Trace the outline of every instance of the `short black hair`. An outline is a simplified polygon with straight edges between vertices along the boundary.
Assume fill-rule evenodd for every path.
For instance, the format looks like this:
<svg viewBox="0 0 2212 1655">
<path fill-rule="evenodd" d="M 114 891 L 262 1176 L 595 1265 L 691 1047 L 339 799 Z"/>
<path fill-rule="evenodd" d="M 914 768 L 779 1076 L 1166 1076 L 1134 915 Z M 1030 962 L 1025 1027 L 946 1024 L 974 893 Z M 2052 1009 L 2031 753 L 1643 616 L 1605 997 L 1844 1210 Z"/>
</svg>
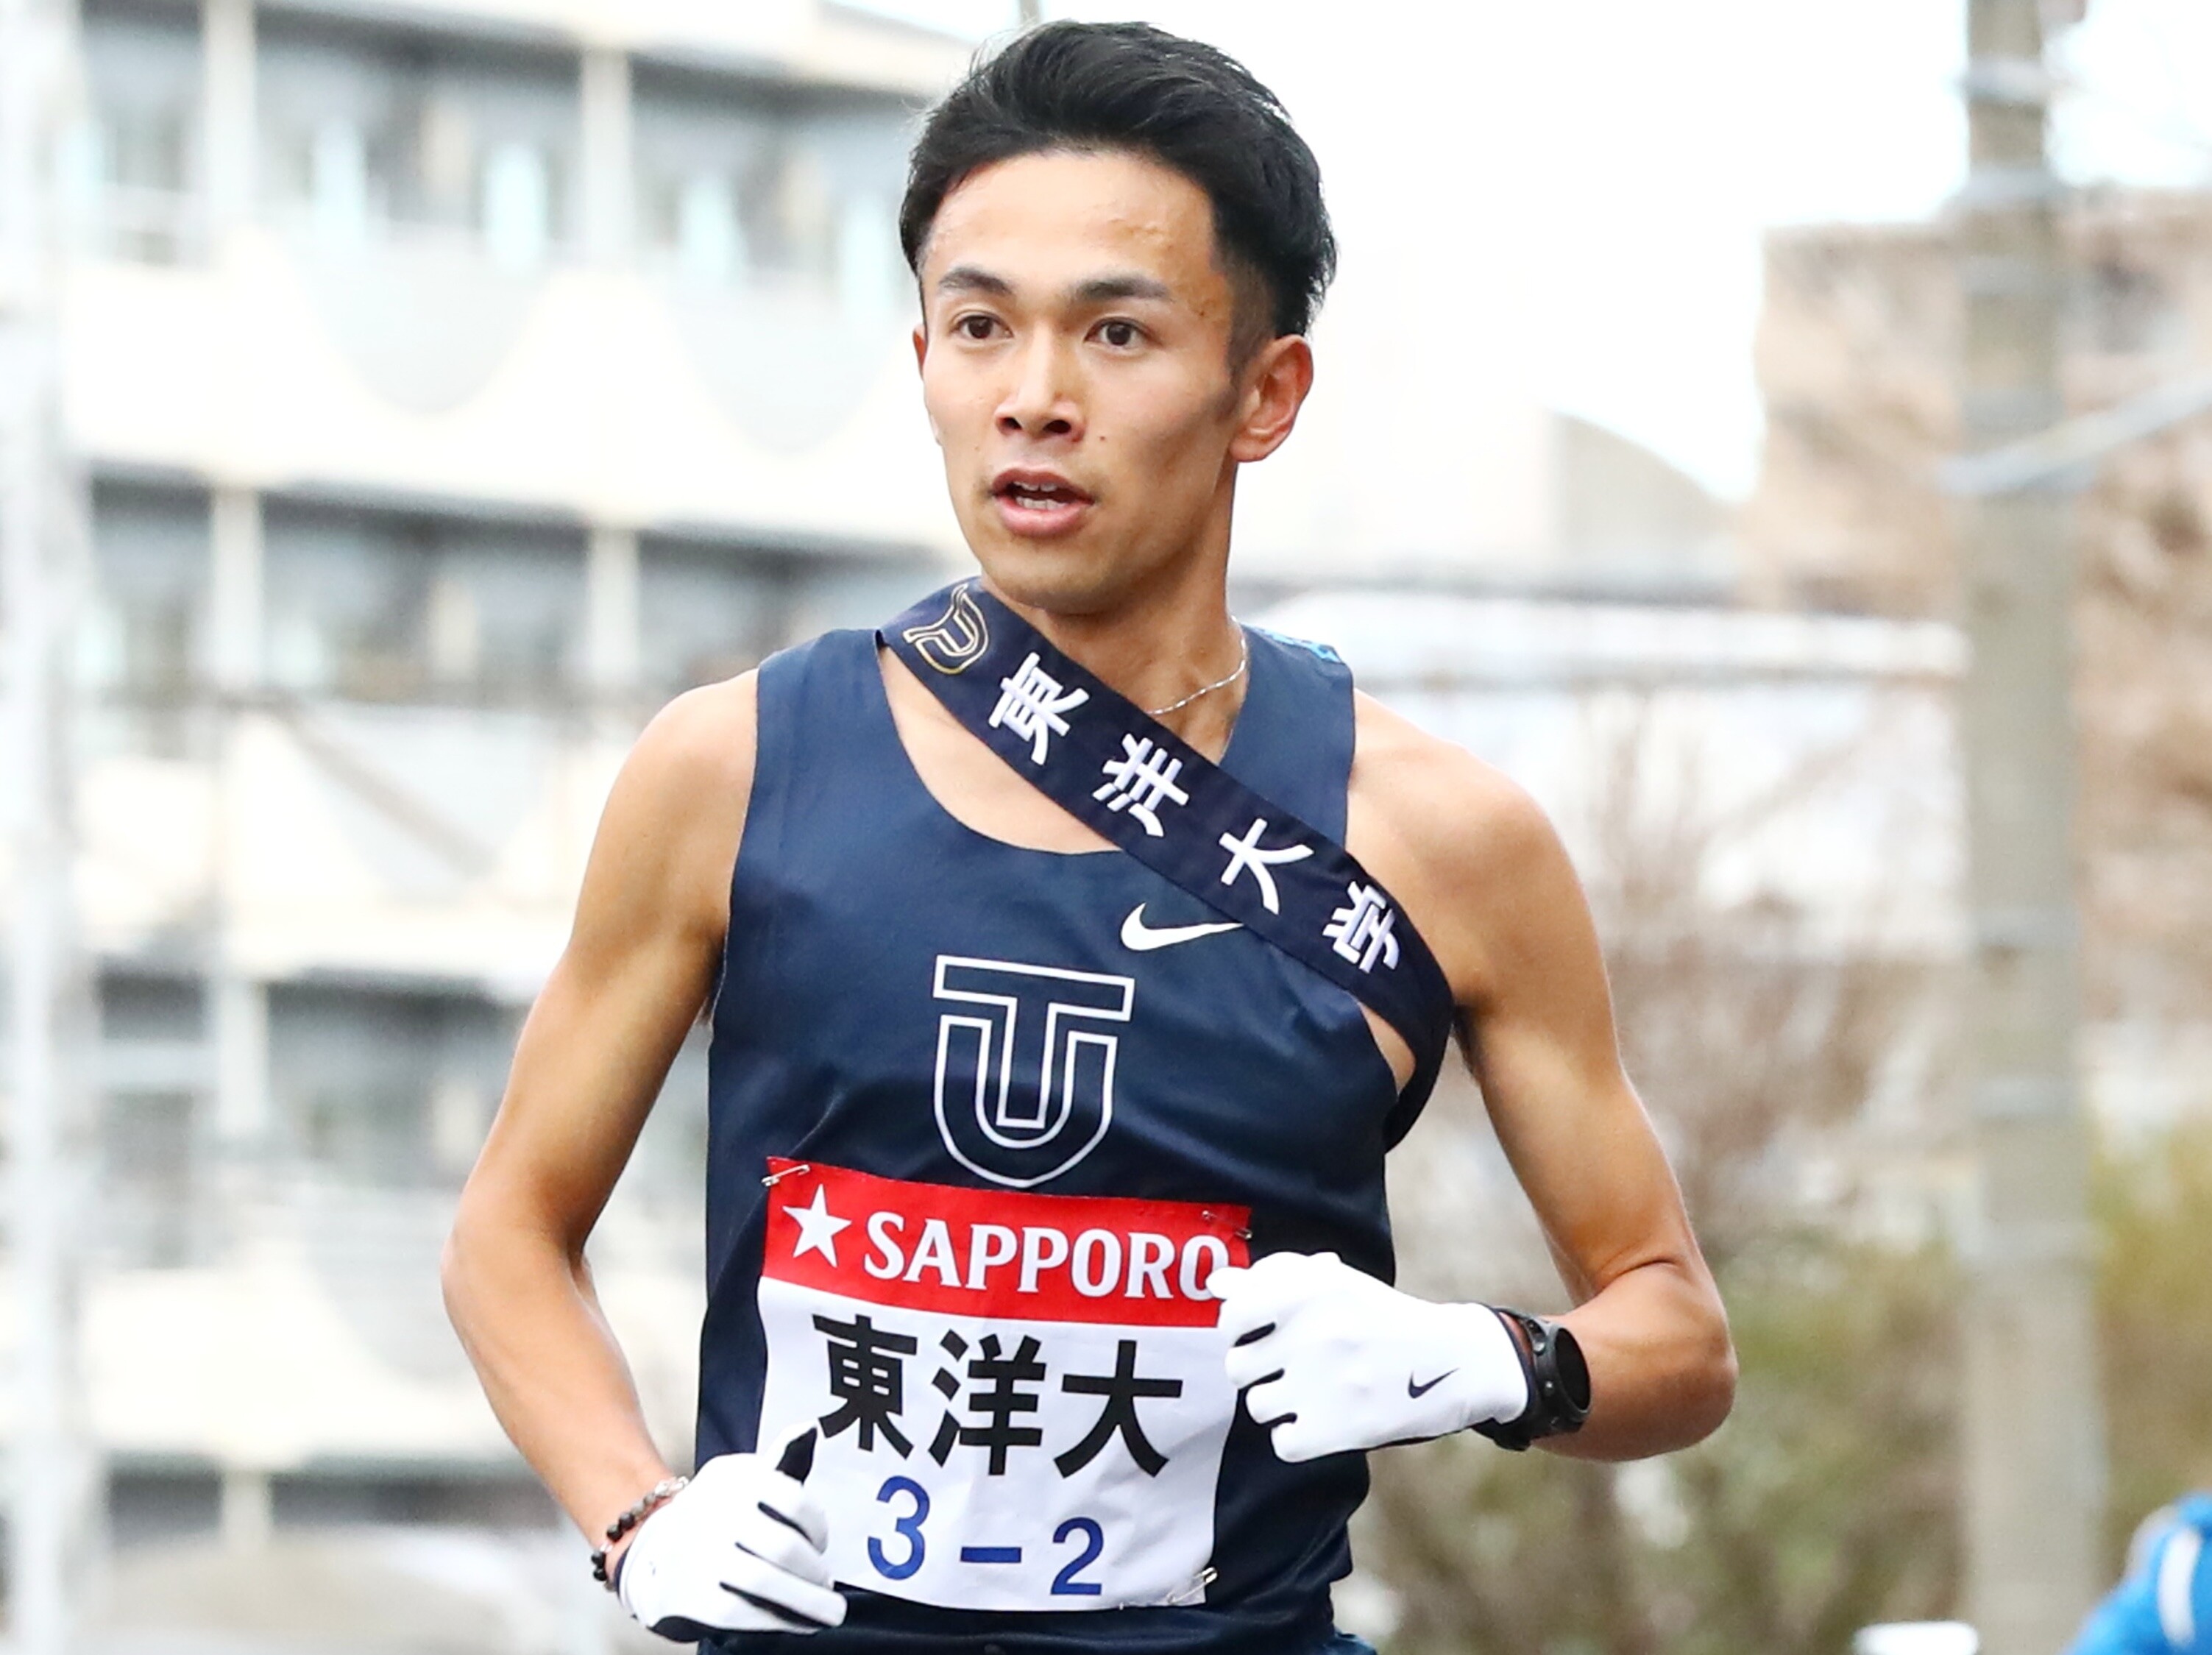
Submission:
<svg viewBox="0 0 2212 1655">
<path fill-rule="evenodd" d="M 963 81 L 929 113 L 913 149 L 899 219 L 902 250 L 917 276 L 931 228 L 946 195 L 975 171 L 1002 161 L 1054 150 L 1136 152 L 1191 179 L 1212 202 L 1218 259 L 1241 293 L 1236 332 L 1241 347 L 1265 338 L 1244 289 L 1255 284 L 1265 291 L 1264 319 L 1273 336 L 1306 333 L 1335 269 L 1336 247 L 1322 193 L 1318 164 L 1276 96 L 1239 63 L 1216 48 L 1145 24 L 1059 21 L 1036 27 L 974 64 Z"/>
</svg>

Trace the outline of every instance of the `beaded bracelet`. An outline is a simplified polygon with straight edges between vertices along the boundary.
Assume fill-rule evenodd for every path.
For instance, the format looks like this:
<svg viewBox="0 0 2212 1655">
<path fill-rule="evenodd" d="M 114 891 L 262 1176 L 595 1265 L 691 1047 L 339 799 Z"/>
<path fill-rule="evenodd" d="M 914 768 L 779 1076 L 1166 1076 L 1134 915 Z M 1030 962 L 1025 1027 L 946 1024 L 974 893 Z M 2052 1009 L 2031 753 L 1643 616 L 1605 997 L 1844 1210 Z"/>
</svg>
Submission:
<svg viewBox="0 0 2212 1655">
<path fill-rule="evenodd" d="M 675 1476 L 659 1482 L 615 1519 L 605 1530 L 605 1545 L 593 1549 L 590 1555 L 593 1578 L 612 1591 L 617 1588 L 608 1567 L 608 1555 L 612 1547 L 657 1508 L 672 1499 L 688 1485 L 689 1477 Z"/>
</svg>

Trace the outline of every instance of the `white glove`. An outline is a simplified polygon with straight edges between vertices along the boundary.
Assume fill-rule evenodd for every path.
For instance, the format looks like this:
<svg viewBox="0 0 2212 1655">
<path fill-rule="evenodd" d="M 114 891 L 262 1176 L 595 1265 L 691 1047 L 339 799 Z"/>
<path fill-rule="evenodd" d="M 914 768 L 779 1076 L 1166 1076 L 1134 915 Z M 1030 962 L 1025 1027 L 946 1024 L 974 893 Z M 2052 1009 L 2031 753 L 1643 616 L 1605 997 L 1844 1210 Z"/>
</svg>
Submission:
<svg viewBox="0 0 2212 1655">
<path fill-rule="evenodd" d="M 1226 1267 L 1212 1272 L 1207 1290 L 1224 1301 L 1219 1325 L 1233 1340 L 1224 1366 L 1255 1422 L 1270 1429 L 1273 1450 L 1286 1463 L 1434 1438 L 1488 1421 L 1516 1419 L 1528 1405 L 1528 1384 L 1517 1346 L 1496 1313 L 1482 1305 L 1436 1304 L 1417 1299 L 1343 1263 L 1335 1254 L 1275 1253 L 1247 1268 Z"/>
<path fill-rule="evenodd" d="M 771 1456 L 732 1452 L 708 1460 L 680 1492 L 646 1518 L 618 1564 L 618 1597 L 625 1609 L 648 1630 L 680 1642 L 692 1642 L 713 1630 L 815 1632 L 843 1622 L 847 1601 L 833 1589 L 824 1555 L 828 1525 L 822 1508 L 798 1481 L 776 1470 Z"/>
</svg>

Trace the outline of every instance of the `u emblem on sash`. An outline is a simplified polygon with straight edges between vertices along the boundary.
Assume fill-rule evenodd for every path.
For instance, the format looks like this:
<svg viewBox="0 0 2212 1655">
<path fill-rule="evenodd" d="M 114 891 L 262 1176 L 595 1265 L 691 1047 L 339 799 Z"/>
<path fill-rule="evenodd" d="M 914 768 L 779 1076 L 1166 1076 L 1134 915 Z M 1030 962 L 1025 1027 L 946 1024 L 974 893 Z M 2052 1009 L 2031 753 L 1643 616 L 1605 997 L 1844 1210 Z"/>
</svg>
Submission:
<svg viewBox="0 0 2212 1655">
<path fill-rule="evenodd" d="M 928 665 L 941 674 L 958 675 L 985 653 L 990 642 L 986 620 L 970 593 L 970 583 L 963 582 L 953 588 L 945 613 L 933 624 L 908 629 L 902 635 Z"/>
</svg>

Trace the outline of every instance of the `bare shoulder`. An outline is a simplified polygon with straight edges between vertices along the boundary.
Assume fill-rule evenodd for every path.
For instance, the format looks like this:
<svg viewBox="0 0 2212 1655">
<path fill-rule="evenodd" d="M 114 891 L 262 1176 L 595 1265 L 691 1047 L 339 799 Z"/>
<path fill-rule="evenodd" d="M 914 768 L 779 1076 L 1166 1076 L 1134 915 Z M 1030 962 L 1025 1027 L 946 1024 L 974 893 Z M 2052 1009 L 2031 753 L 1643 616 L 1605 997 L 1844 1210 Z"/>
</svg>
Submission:
<svg viewBox="0 0 2212 1655">
<path fill-rule="evenodd" d="M 626 758 L 610 794 L 586 878 L 586 904 L 599 893 L 635 912 L 638 919 L 678 911 L 690 922 L 718 928 L 726 911 L 728 879 L 742 833 L 753 779 L 757 746 L 757 675 L 751 672 L 689 691 L 668 703 L 651 720 Z"/>
<path fill-rule="evenodd" d="M 737 783 L 740 806 L 750 784 L 757 747 L 757 672 L 750 672 L 687 691 L 665 705 L 642 732 L 624 769 L 645 786 L 685 789 L 711 785 L 719 794 Z"/>
<path fill-rule="evenodd" d="M 1521 953 L 1524 930 L 1560 919 L 1577 923 L 1584 910 L 1580 888 L 1559 836 L 1542 809 L 1521 785 L 1466 750 L 1431 734 L 1364 693 L 1357 696 L 1356 741 L 1348 800 L 1348 847 L 1399 897 L 1437 955 L 1464 1006 L 1479 1003 L 1510 956 Z"/>
<path fill-rule="evenodd" d="M 1363 692 L 1357 696 L 1356 747 L 1351 782 L 1351 803 L 1356 823 L 1378 835 L 1391 854 L 1410 857 L 1425 876 L 1444 878 L 1508 876 L 1550 855 L 1564 855 L 1548 818 L 1529 794 L 1500 770 L 1456 745 L 1429 733 Z"/>
</svg>

